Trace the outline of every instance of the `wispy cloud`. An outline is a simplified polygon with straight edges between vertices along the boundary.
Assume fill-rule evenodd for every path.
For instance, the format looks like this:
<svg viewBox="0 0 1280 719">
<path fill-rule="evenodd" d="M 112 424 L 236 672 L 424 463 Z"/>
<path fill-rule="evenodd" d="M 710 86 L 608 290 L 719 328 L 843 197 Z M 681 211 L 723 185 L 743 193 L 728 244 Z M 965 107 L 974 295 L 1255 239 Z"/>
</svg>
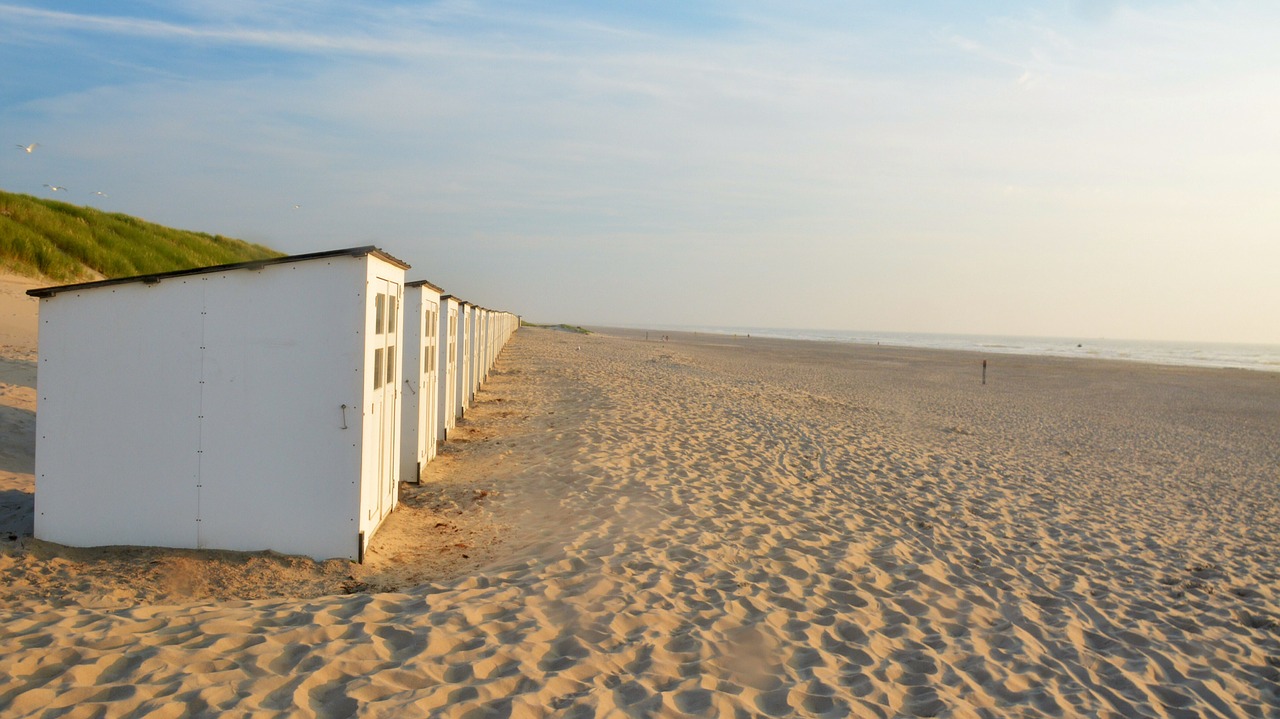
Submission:
<svg viewBox="0 0 1280 719">
<path fill-rule="evenodd" d="M 1018 78 L 1016 82 L 1018 86 L 1028 89 L 1034 88 L 1046 79 L 1045 76 L 1026 69 Z"/>
<path fill-rule="evenodd" d="M 80 14 L 9 5 L 0 5 L 0 15 L 31 21 L 46 26 L 152 38 L 208 40 L 310 51 L 354 51 L 367 53 L 380 52 L 378 46 L 368 40 L 333 37 L 304 33 L 231 28 L 223 29 L 194 27 L 141 18 Z"/>
<path fill-rule="evenodd" d="M 622 40 L 634 43 L 657 41 L 652 33 L 584 19 L 505 11 L 479 10 L 472 3 L 439 3 L 426 6 L 391 6 L 370 10 L 343 3 L 315 12 L 310 20 L 341 31 L 309 31 L 268 27 L 280 23 L 280 16 L 261 12 L 258 2 L 248 4 L 260 12 L 245 12 L 247 24 L 181 23 L 138 17 L 67 12 L 0 3 L 0 18 L 7 17 L 47 29 L 88 31 L 108 35 L 138 37 L 164 41 L 236 45 L 321 56 L 344 55 L 405 59 L 451 57 L 529 61 L 558 61 L 574 53 L 549 40 L 560 37 L 578 38 L 572 45 L 580 48 L 582 38 L 591 38 L 591 44 Z M 470 26 L 470 34 L 496 33 L 503 41 L 487 44 L 468 42 L 460 31 L 460 26 Z M 225 9 L 216 3 L 217 12 L 200 12 L 201 17 L 226 17 Z M 538 49 L 544 44 L 552 49 Z M 196 2 L 197 10 L 205 6 Z"/>
<path fill-rule="evenodd" d="M 316 55 L 347 54 L 374 57 L 418 58 L 463 55 L 488 58 L 554 59 L 554 55 L 525 52 L 520 53 L 481 51 L 444 38 L 433 38 L 430 34 L 417 33 L 410 39 L 399 39 L 388 34 L 392 28 L 382 28 L 378 34 L 334 34 L 272 29 L 189 25 L 143 18 L 62 12 L 0 3 L 0 16 L 30 22 L 46 28 L 89 31 L 106 34 L 174 41 L 191 41 L 249 46 Z"/>
</svg>

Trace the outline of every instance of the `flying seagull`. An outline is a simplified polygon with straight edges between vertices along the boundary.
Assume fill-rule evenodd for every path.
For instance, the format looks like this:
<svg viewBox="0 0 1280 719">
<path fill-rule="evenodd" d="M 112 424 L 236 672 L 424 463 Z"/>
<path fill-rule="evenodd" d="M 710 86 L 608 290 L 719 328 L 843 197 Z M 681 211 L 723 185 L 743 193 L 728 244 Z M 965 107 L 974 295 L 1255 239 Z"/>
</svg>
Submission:
<svg viewBox="0 0 1280 719">
<path fill-rule="evenodd" d="M 92 194 L 106 198 L 104 197 L 108 197 L 110 196 L 106 193 L 101 191 L 96 191 Z"/>
<path fill-rule="evenodd" d="M 32 143 L 28 145 L 19 144 L 15 146 L 24 151 L 28 154 L 32 154 L 37 147 L 39 147 L 39 143 Z"/>
<path fill-rule="evenodd" d="M 294 204 L 292 207 L 292 209 L 296 210 L 301 208 L 302 207 L 298 204 Z"/>
<path fill-rule="evenodd" d="M 49 188 L 52 192 L 62 191 L 66 191 L 67 189 L 66 187 L 48 184 L 47 183 L 42 186 Z"/>
</svg>

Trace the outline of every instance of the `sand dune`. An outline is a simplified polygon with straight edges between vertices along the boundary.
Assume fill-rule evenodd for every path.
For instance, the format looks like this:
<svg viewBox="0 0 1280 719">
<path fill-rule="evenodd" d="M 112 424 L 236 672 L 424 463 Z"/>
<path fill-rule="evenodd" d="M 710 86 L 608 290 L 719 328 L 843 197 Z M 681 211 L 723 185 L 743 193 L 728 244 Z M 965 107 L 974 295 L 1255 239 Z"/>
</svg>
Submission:
<svg viewBox="0 0 1280 719">
<path fill-rule="evenodd" d="M 990 385 L 979 386 L 972 355 L 678 335 L 670 344 L 525 329 L 514 338 L 474 411 L 424 487 L 412 489 L 363 569 L 340 563 L 281 568 L 286 576 L 334 574 L 299 594 L 262 567 L 231 569 L 241 592 L 157 587 L 130 595 L 109 576 L 120 558 L 102 558 L 95 575 L 59 548 L 7 547 L 0 575 L 33 589 L 5 592 L 0 638 L 9 673 L 0 686 L 0 712 L 8 716 L 157 716 L 220 712 L 333 716 L 1158 716 L 1273 716 L 1280 701 L 1277 559 L 1280 550 L 1280 376 L 1012 357 L 993 362 Z"/>
</svg>

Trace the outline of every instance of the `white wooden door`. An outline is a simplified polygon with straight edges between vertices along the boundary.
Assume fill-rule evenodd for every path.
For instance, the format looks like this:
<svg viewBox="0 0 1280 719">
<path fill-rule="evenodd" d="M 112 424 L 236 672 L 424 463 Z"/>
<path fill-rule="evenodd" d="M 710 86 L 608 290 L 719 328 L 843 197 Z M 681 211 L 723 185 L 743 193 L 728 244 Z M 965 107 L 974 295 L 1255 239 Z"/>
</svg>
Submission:
<svg viewBox="0 0 1280 719">
<path fill-rule="evenodd" d="M 443 412 L 439 419 L 447 429 L 455 427 L 455 416 L 456 376 L 457 370 L 456 351 L 458 332 L 458 313 L 456 309 L 450 309 L 448 317 L 448 330 L 446 340 L 447 345 L 446 360 L 446 375 L 445 390 L 442 395 L 446 401 L 442 407 Z"/>
<path fill-rule="evenodd" d="M 398 283 L 379 278 L 375 283 L 375 345 L 373 361 L 374 387 L 372 418 L 376 426 L 376 450 L 378 457 L 378 500 L 376 510 L 379 523 L 395 507 L 398 466 L 396 454 L 396 433 L 398 429 L 399 406 L 398 402 L 399 348 L 399 327 L 400 287 Z"/>
<path fill-rule="evenodd" d="M 437 338 L 439 322 L 437 317 L 438 307 L 435 303 L 423 302 L 421 314 L 422 359 L 423 365 L 419 374 L 420 380 L 418 387 L 419 407 L 419 438 L 417 456 L 420 472 L 422 464 L 434 457 L 436 430 L 436 414 L 437 406 L 435 390 L 438 386 L 436 367 L 438 353 Z"/>
</svg>

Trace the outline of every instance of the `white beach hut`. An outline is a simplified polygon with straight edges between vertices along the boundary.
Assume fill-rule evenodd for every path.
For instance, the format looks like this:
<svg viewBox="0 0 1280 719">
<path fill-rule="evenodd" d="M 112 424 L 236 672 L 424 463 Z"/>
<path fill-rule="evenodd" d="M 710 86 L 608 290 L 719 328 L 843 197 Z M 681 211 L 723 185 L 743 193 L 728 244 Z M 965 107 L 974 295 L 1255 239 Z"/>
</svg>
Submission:
<svg viewBox="0 0 1280 719">
<path fill-rule="evenodd" d="M 489 362 L 492 352 L 492 312 L 487 309 L 482 309 L 480 318 L 482 331 L 481 356 L 479 362 L 479 382 L 482 383 L 488 379 Z"/>
<path fill-rule="evenodd" d="M 454 416 L 461 419 L 471 405 L 471 326 L 475 313 L 475 305 L 468 302 L 461 302 L 458 306 L 458 358 L 457 385 L 454 391 L 454 405 L 453 410 Z"/>
<path fill-rule="evenodd" d="M 401 463 L 400 477 L 405 481 L 418 482 L 425 465 L 435 457 L 438 437 L 437 421 L 439 409 L 438 395 L 441 385 L 437 374 L 440 352 L 437 339 L 440 331 L 439 309 L 442 289 L 424 280 L 405 283 L 403 338 L 403 355 Z"/>
<path fill-rule="evenodd" d="M 491 334 L 490 345 L 490 355 L 487 362 L 486 373 L 486 379 L 489 377 L 496 362 L 497 357 L 501 347 L 502 340 L 500 335 L 501 327 L 502 313 L 498 312 L 492 312 L 490 318 L 490 330 Z"/>
<path fill-rule="evenodd" d="M 491 320 L 491 324 L 493 335 L 491 344 L 492 350 L 488 365 L 487 375 L 491 373 L 502 345 L 501 330 L 502 313 L 495 313 Z"/>
<path fill-rule="evenodd" d="M 38 435 L 36 464 L 35 537 L 73 546 L 132 545 L 276 551 L 328 558 L 362 559 L 367 542 L 396 505 L 399 469 L 401 290 L 408 265 L 372 246 L 34 290 L 28 293 L 40 298 Z"/>
<path fill-rule="evenodd" d="M 450 295 L 442 295 L 440 302 L 440 360 L 438 364 L 440 385 L 438 396 L 439 407 L 437 419 L 437 439 L 443 442 L 447 437 L 447 432 L 456 426 L 457 361 L 458 355 L 457 349 L 460 324 L 459 320 L 460 304 L 458 299 Z"/>
<path fill-rule="evenodd" d="M 490 311 L 486 309 L 482 309 L 479 319 L 480 333 L 482 338 L 480 355 L 477 361 L 477 386 L 481 386 L 487 378 L 487 365 L 490 352 L 491 335 L 489 321 L 491 315 Z"/>
<path fill-rule="evenodd" d="M 474 404 L 475 396 L 481 381 L 480 373 L 484 342 L 482 321 L 481 320 L 484 310 L 478 306 L 472 306 L 471 326 L 472 346 L 471 351 L 467 403 L 468 408 Z"/>
<path fill-rule="evenodd" d="M 488 342 L 487 323 L 488 310 L 482 307 L 477 311 L 477 349 L 475 362 L 476 370 L 476 374 L 474 384 L 478 387 L 483 383 L 484 365 L 485 360 L 488 351 L 487 346 Z"/>
</svg>

